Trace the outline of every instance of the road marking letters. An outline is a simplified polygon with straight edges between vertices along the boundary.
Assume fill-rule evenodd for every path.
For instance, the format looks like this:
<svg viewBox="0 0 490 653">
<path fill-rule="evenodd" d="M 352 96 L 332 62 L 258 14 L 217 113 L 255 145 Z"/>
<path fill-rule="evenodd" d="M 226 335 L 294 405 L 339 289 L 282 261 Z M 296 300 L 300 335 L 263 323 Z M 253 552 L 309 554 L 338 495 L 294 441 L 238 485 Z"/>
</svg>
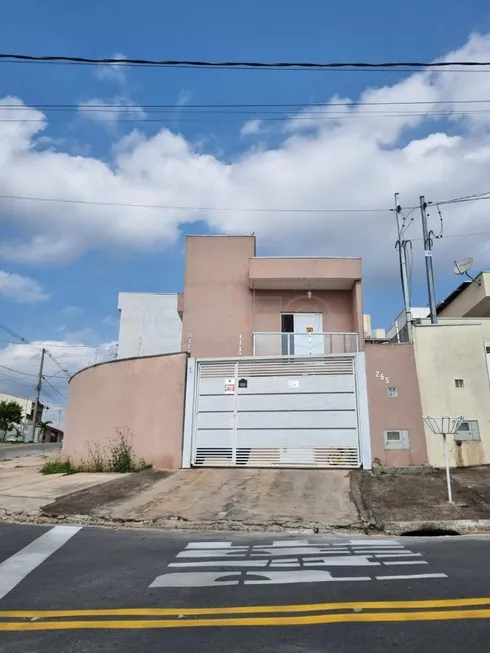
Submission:
<svg viewBox="0 0 490 653">
<path fill-rule="evenodd" d="M 390 568 L 390 573 L 394 571 L 393 567 L 423 565 L 430 564 L 418 553 L 411 551 L 397 540 L 379 539 L 357 539 L 335 542 L 317 542 L 311 543 L 306 540 L 278 540 L 268 544 L 234 545 L 232 541 L 207 542 L 192 542 L 176 555 L 175 560 L 167 565 L 168 571 L 156 577 L 149 588 L 182 587 L 212 587 L 240 585 L 263 585 L 332 582 L 354 582 L 435 578 L 446 578 L 445 573 L 412 574 L 383 574 L 384 567 Z M 342 568 L 360 568 L 359 574 L 349 575 L 336 571 Z M 377 568 L 373 574 L 366 573 L 365 568 Z"/>
</svg>

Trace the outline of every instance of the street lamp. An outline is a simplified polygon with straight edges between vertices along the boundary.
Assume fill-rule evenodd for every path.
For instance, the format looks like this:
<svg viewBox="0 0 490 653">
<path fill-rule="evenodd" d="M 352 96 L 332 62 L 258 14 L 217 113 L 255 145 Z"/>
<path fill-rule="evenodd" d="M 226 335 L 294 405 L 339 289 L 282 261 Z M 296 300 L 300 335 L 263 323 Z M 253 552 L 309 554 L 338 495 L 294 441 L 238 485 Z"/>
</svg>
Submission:
<svg viewBox="0 0 490 653">
<path fill-rule="evenodd" d="M 448 497 L 448 502 L 453 504 L 449 465 L 447 443 L 447 435 L 454 435 L 459 429 L 464 418 L 464 416 L 459 416 L 441 416 L 437 417 L 433 416 L 425 416 L 423 419 L 427 425 L 435 435 L 442 435 L 444 446 L 444 451 L 446 474 Z"/>
</svg>

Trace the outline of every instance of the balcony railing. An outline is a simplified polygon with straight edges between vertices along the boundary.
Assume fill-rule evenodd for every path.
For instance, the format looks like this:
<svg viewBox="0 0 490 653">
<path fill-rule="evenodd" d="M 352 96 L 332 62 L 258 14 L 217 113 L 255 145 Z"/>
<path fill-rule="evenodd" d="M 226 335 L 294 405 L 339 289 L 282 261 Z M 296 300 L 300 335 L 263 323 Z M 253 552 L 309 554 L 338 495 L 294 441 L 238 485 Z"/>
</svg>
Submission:
<svg viewBox="0 0 490 653">
<path fill-rule="evenodd" d="M 262 333 L 253 333 L 253 356 L 320 356 L 326 354 L 356 353 L 359 349 L 357 333 L 303 333 L 260 332 Z"/>
</svg>

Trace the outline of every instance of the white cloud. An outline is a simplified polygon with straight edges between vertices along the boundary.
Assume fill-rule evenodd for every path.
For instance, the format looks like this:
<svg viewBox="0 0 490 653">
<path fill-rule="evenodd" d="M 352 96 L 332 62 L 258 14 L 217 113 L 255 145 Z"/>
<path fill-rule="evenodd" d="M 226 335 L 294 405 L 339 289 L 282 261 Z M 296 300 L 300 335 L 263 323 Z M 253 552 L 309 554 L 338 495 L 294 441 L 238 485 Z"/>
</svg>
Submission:
<svg viewBox="0 0 490 653">
<path fill-rule="evenodd" d="M 0 391 L 23 397 L 33 397 L 40 363 L 41 351 L 43 347 L 49 350 L 59 363 L 62 368 L 67 370 L 70 376 L 79 370 L 95 363 L 114 358 L 115 343 L 105 343 L 91 346 L 85 345 L 83 341 L 77 341 L 70 337 L 65 336 L 63 340 L 36 341 L 29 344 L 10 344 L 6 347 L 0 349 Z M 68 390 L 68 378 L 49 357 L 45 356 L 43 371 L 44 380 L 41 398 L 44 403 L 51 406 L 64 406 Z M 48 415 L 47 419 L 51 419 L 56 423 L 52 415 Z"/>
<path fill-rule="evenodd" d="M 0 295 L 13 300 L 19 303 L 36 303 L 42 301 L 47 300 L 49 296 L 38 282 L 30 278 L 14 273 L 10 273 L 0 269 Z"/>
<path fill-rule="evenodd" d="M 117 96 L 107 101 L 97 98 L 93 98 L 83 102 L 78 105 L 78 114 L 85 119 L 100 123 L 109 128 L 113 128 L 117 124 L 118 120 L 130 118 L 140 120 L 147 118 L 144 110 L 132 102 L 131 98 L 123 96 Z"/>
<path fill-rule="evenodd" d="M 240 133 L 242 137 L 252 135 L 260 134 L 263 130 L 262 125 L 263 127 L 263 121 L 259 119 L 253 119 L 255 120 L 250 120 L 245 123 L 241 129 Z"/>
<path fill-rule="evenodd" d="M 119 318 L 116 316 L 111 315 L 107 315 L 103 320 L 103 325 L 111 327 L 115 327 L 119 326 L 119 322 L 120 322 Z"/>
<path fill-rule="evenodd" d="M 67 306 L 61 310 L 61 313 L 68 316 L 77 317 L 82 315 L 86 312 L 85 311 L 84 309 L 75 305 L 69 305 L 71 306 Z"/>
<path fill-rule="evenodd" d="M 124 62 L 127 58 L 124 54 L 116 53 L 108 58 L 119 60 L 122 62 L 117 64 L 117 62 L 105 65 L 100 65 L 96 66 L 94 73 L 97 79 L 101 81 L 107 81 L 115 83 L 122 86 L 126 83 L 126 74 L 127 66 L 125 66 Z"/>
<path fill-rule="evenodd" d="M 390 86 L 367 88 L 355 101 L 374 102 L 426 101 L 427 105 L 385 107 L 377 106 L 328 107 L 302 113 L 288 123 L 282 142 L 270 149 L 250 149 L 231 161 L 205 152 L 182 136 L 165 129 L 150 138 L 137 131 L 115 143 L 110 163 L 93 157 L 73 156 L 60 150 L 41 151 L 32 146 L 44 130 L 44 122 L 0 124 L 0 194 L 84 200 L 89 204 L 65 204 L 10 201 L 1 218 L 19 231 L 17 237 L 0 245 L 0 256 L 16 261 L 61 263 L 92 249 L 111 248 L 137 252 L 165 247 L 176 242 L 182 224 L 204 219 L 212 230 L 231 233 L 256 233 L 260 247 L 273 253 L 362 256 L 366 277 L 382 280 L 396 274 L 395 231 L 392 213 L 306 213 L 301 208 L 391 208 L 394 191 L 400 192 L 403 206 L 414 205 L 422 193 L 431 201 L 490 190 L 490 114 L 481 112 L 482 104 L 453 105 L 454 100 L 487 100 L 490 96 L 490 74 L 420 72 Z M 444 207 L 446 234 L 488 231 L 489 201 Z M 457 255 L 472 254 L 482 268 L 490 259 L 490 236 L 471 239 L 438 241 L 435 258 L 443 271 Z M 452 59 L 490 60 L 490 36 L 474 35 L 463 48 L 446 56 Z M 91 205 L 92 201 L 107 203 L 231 208 L 225 211 L 162 209 Z M 239 211 L 251 207 L 299 209 L 297 213 Z M 38 111 L 23 108 L 20 102 L 13 116 L 43 118 Z M 465 115 L 435 116 L 427 112 L 476 111 Z M 413 225 L 407 235 L 420 236 Z"/>
</svg>

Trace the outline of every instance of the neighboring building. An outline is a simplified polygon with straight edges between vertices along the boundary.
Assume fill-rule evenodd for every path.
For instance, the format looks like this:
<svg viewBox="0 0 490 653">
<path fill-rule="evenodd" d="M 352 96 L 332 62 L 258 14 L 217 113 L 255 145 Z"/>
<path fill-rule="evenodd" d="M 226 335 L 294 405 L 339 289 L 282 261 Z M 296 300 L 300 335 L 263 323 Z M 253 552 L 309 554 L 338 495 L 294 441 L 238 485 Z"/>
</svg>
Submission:
<svg viewBox="0 0 490 653">
<path fill-rule="evenodd" d="M 472 281 L 465 281 L 458 286 L 449 296 L 437 305 L 437 314 L 442 317 L 462 317 L 469 318 L 474 317 L 485 318 L 490 317 L 490 272 L 482 272 Z"/>
<path fill-rule="evenodd" d="M 437 306 L 438 324 L 431 324 L 429 319 L 418 320 L 414 325 L 414 344 L 423 415 L 435 416 L 452 415 L 465 415 L 465 420 L 457 434 L 451 440 L 449 448 L 450 463 L 456 466 L 490 464 L 490 273 L 480 273 L 475 281 L 465 281 Z M 429 428 L 425 427 L 429 463 L 436 466 L 444 465 L 444 456 L 441 438 L 433 434 Z"/>
<path fill-rule="evenodd" d="M 379 329 L 372 329 L 371 318 L 370 314 L 364 314 L 363 317 L 364 332 L 365 340 L 384 340 L 387 338 L 385 329 L 377 328 Z"/>
<path fill-rule="evenodd" d="M 394 342 L 407 342 L 407 336 L 406 323 L 407 323 L 405 310 L 403 310 L 395 319 L 392 325 L 388 330 L 386 334 L 387 339 Z M 412 321 L 423 319 L 429 316 L 429 308 L 425 307 L 411 307 Z"/>
<path fill-rule="evenodd" d="M 60 429 L 51 425 L 47 425 L 44 430 L 42 437 L 42 442 L 55 443 L 61 443 L 63 440 L 64 432 Z"/>
<path fill-rule="evenodd" d="M 22 440 L 26 441 L 32 437 L 32 424 L 34 408 L 34 400 L 24 397 L 20 397 L 6 393 L 0 393 L 0 401 L 15 401 L 22 409 L 23 422 L 17 427 L 22 434 Z M 43 404 L 39 402 L 37 419 L 38 421 L 42 420 L 44 408 Z M 6 439 L 19 439 L 15 430 L 8 434 L 7 435 Z M 37 436 L 38 430 L 36 429 L 35 437 Z"/>
<path fill-rule="evenodd" d="M 490 464 L 490 318 L 440 318 L 435 326 L 427 320 L 414 327 L 414 341 L 418 379 L 424 415 L 440 416 L 447 415 L 465 415 L 465 422 L 456 437 L 451 438 L 449 449 L 450 461 L 452 465 Z M 442 439 L 425 427 L 429 463 L 436 466 L 444 466 Z"/>
<path fill-rule="evenodd" d="M 153 293 L 136 293 L 120 292 L 118 300 L 118 307 L 120 314 L 119 341 L 117 358 L 126 358 L 176 352 L 181 351 L 182 329 L 181 320 L 177 311 L 177 294 Z"/>
</svg>

